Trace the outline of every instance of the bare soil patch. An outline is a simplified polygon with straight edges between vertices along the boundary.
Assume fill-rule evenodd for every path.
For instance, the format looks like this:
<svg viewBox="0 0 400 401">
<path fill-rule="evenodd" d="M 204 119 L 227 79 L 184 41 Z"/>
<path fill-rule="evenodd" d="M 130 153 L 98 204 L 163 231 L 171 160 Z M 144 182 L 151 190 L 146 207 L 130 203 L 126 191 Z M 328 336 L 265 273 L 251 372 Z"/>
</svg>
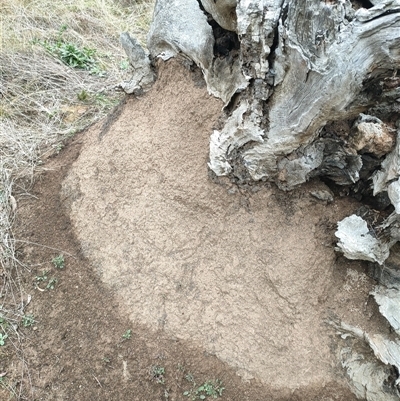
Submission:
<svg viewBox="0 0 400 401">
<path fill-rule="evenodd" d="M 25 275 L 26 284 L 34 296 L 30 308 L 38 319 L 35 330 L 29 331 L 26 353 L 33 385 L 32 400 L 178 400 L 189 399 L 182 394 L 193 385 L 185 378 L 190 372 L 198 385 L 209 379 L 221 379 L 225 388 L 222 400 L 355 400 L 340 372 L 336 334 L 325 321 L 334 316 L 369 330 L 383 323 L 375 306 L 365 303 L 373 282 L 363 273 L 362 265 L 337 258 L 333 250 L 335 222 L 357 209 L 357 203 L 348 199 L 337 199 L 329 206 L 310 197 L 309 192 L 324 185 L 316 181 L 288 195 L 264 183 L 242 188 L 227 180 L 212 180 L 206 168 L 209 135 L 222 106 L 194 81 L 193 75 L 174 61 L 161 66 L 159 79 L 151 92 L 139 99 L 129 98 L 116 119 L 107 124 L 107 132 L 102 132 L 102 123 L 79 135 L 55 158 L 47 163 L 48 170 L 39 177 L 33 190 L 34 197 L 19 202 L 18 237 L 26 241 L 20 249 L 23 260 L 36 263 L 32 273 Z M 36 277 L 45 270 L 58 279 L 54 290 L 38 291 Z M 66 269 L 58 270 L 51 266 L 51 259 L 62 251 L 66 260 Z M 166 370 L 161 384 L 152 373 L 152 367 L 162 367 Z M 121 339 L 128 329 L 133 331 L 130 339 Z"/>
</svg>

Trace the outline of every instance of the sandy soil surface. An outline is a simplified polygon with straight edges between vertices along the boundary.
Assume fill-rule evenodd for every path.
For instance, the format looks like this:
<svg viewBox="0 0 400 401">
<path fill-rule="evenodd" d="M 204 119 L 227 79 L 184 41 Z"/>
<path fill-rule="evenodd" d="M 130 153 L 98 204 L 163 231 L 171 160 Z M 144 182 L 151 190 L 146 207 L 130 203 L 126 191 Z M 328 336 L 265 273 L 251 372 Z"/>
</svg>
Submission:
<svg viewBox="0 0 400 401">
<path fill-rule="evenodd" d="M 310 196 L 310 190 L 323 188 L 325 184 L 315 181 L 291 193 L 283 193 L 265 183 L 244 186 L 210 176 L 207 169 L 209 135 L 219 116 L 222 104 L 208 95 L 198 78 L 173 61 L 161 66 L 157 83 L 148 94 L 139 99 L 129 98 L 123 108 L 104 124 L 94 127 L 83 134 L 54 161 L 53 171 L 37 187 L 38 199 L 46 195 L 45 185 L 53 185 L 51 196 L 56 198 L 55 210 L 67 223 L 60 225 L 51 219 L 52 230 L 64 230 L 71 238 L 71 255 L 80 249 L 80 256 L 64 274 L 75 275 L 76 290 L 68 284 L 62 287 L 64 296 L 72 302 L 62 305 L 68 319 L 59 324 L 75 323 L 80 313 L 88 320 L 88 310 L 99 337 L 89 337 L 76 348 L 75 362 L 84 369 L 93 352 L 98 352 L 98 341 L 109 346 L 102 353 L 113 353 L 109 330 L 103 327 L 109 320 L 122 329 L 115 319 L 122 319 L 126 327 L 134 327 L 135 341 L 131 346 L 122 341 L 123 350 L 116 357 L 120 378 L 102 372 L 98 361 L 89 380 L 99 394 L 115 380 L 138 391 L 143 399 L 165 399 L 166 395 L 151 382 L 142 388 L 144 366 L 156 363 L 152 359 L 156 353 L 166 367 L 189 365 L 191 370 L 200 368 L 199 377 L 224 377 L 226 399 L 352 400 L 339 365 L 337 336 L 327 320 L 337 317 L 349 323 L 372 330 L 383 322 L 374 306 L 366 302 L 373 283 L 364 273 L 361 264 L 338 258 L 333 249 L 336 222 L 360 207 L 354 200 L 336 198 L 332 205 L 321 202 Z M 183 399 L 181 388 L 184 375 L 169 388 L 170 399 Z M 35 210 L 36 221 L 31 226 L 50 219 L 47 199 L 38 216 L 38 204 Z M 42 240 L 55 247 L 59 235 L 49 231 Z M 141 368 L 126 368 L 131 357 Z M 52 384 L 65 370 L 46 379 Z M 90 322 L 83 320 L 79 326 L 83 333 Z M 60 311 L 50 312 L 57 322 Z"/>
</svg>

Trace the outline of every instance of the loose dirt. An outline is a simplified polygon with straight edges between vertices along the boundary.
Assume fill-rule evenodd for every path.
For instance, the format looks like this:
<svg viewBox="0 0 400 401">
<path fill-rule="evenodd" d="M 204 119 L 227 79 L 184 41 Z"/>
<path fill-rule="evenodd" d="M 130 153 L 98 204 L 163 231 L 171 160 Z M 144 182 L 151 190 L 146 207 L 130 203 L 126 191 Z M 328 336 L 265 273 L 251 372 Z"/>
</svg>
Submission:
<svg viewBox="0 0 400 401">
<path fill-rule="evenodd" d="M 373 331 L 377 325 L 384 325 L 375 305 L 366 302 L 373 282 L 364 274 L 362 264 L 338 258 L 333 249 L 336 222 L 359 207 L 355 201 L 338 197 L 329 205 L 310 197 L 310 191 L 323 188 L 324 184 L 316 181 L 290 193 L 283 193 L 265 183 L 239 187 L 228 179 L 216 179 L 208 174 L 207 164 L 209 138 L 223 105 L 209 95 L 192 73 L 174 61 L 160 65 L 158 81 L 150 92 L 141 98 L 129 98 L 116 117 L 79 135 L 56 157 L 48 162 L 47 169 L 34 186 L 33 196 L 19 203 L 19 237 L 26 241 L 20 250 L 24 260 L 37 263 L 30 276 L 33 298 L 31 309 L 39 321 L 27 335 L 29 340 L 25 357 L 30 369 L 34 400 L 188 400 L 182 393 L 195 386 L 209 379 L 221 379 L 225 388 L 222 400 L 356 400 L 349 391 L 339 365 L 338 337 L 327 321 L 334 317 Z M 37 291 L 37 277 L 44 269 L 59 280 L 54 290 Z M 62 250 L 66 259 L 66 269 L 56 271 L 49 261 Z M 164 377 L 154 377 L 155 366 L 165 368 Z M 121 338 L 128 328 L 132 330 L 131 339 Z M 53 249 L 38 247 L 37 242 Z"/>
</svg>

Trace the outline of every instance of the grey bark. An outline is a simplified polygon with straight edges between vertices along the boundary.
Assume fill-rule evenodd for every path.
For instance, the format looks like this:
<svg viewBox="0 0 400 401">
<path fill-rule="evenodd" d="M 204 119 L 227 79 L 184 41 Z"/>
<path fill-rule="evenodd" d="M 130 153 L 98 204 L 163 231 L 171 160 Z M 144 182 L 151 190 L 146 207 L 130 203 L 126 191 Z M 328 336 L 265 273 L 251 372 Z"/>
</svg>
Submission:
<svg viewBox="0 0 400 401">
<path fill-rule="evenodd" d="M 317 170 L 328 156 L 324 151 L 325 145 L 320 139 L 317 156 L 314 143 L 328 121 L 353 118 L 377 103 L 376 87 L 395 72 L 400 60 L 400 2 L 396 0 L 381 1 L 373 8 L 354 11 L 349 0 L 332 3 L 309 0 L 302 2 L 275 0 L 227 0 L 223 1 L 203 0 L 201 5 L 212 15 L 207 17 L 196 0 L 175 0 L 167 2 L 161 0 L 157 2 L 149 37 L 149 48 L 153 56 L 167 59 L 179 54 L 193 60 L 203 71 L 210 92 L 228 104 L 235 92 L 241 95 L 235 112 L 227 120 L 224 128 L 211 136 L 209 167 L 218 175 L 234 174 L 240 179 L 266 179 L 274 181 L 282 188 L 290 189 L 313 176 L 324 174 L 324 169 Z M 217 40 L 209 23 L 211 17 L 225 29 L 237 31 L 241 49 L 231 51 L 226 57 L 216 56 L 213 51 Z M 357 181 L 361 163 L 349 163 L 350 182 Z M 349 154 L 357 154 L 358 148 L 350 143 L 340 156 L 343 161 Z M 387 102 L 400 98 L 397 88 Z M 297 177 L 293 180 L 291 170 L 297 170 Z"/>
</svg>

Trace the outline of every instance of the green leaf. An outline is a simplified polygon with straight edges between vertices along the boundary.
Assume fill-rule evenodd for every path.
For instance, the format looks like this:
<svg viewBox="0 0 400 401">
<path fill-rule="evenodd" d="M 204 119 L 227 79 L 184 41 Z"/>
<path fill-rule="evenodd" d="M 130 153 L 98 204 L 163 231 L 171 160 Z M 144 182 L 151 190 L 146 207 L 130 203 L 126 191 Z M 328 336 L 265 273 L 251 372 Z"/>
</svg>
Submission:
<svg viewBox="0 0 400 401">
<path fill-rule="evenodd" d="M 8 335 L 6 334 L 0 334 L 0 346 L 4 346 L 5 345 L 5 341 L 8 337 Z"/>
</svg>

